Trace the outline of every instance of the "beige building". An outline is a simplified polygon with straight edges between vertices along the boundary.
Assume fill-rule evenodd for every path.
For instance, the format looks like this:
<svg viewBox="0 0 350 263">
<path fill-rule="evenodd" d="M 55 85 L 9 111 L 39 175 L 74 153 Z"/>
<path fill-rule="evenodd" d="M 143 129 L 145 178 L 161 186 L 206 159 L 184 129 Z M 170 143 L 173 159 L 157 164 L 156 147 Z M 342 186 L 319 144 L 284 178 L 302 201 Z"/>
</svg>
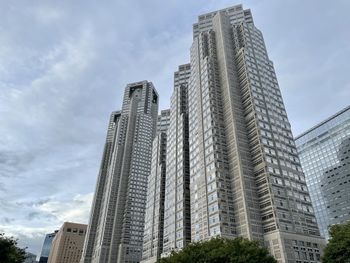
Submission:
<svg viewBox="0 0 350 263">
<path fill-rule="evenodd" d="M 48 263 L 72 263 L 79 262 L 81 257 L 87 228 L 87 225 L 83 224 L 73 223 L 69 222 L 65 222 L 60 229 L 54 238 L 48 260 Z"/>
<path fill-rule="evenodd" d="M 198 22 L 193 25 L 193 44 L 191 48 L 191 75 L 188 88 L 189 122 L 190 182 L 191 241 L 207 240 L 216 236 L 231 238 L 239 236 L 259 241 L 262 245 L 266 246 L 279 263 L 303 263 L 320 262 L 325 241 L 320 235 L 304 174 L 301 167 L 297 151 L 275 72 L 273 62 L 269 59 L 262 33 L 254 24 L 252 15 L 250 10 L 238 5 L 199 16 Z M 177 238 L 181 238 L 182 232 L 177 232 L 173 244 L 177 244 Z"/>
</svg>

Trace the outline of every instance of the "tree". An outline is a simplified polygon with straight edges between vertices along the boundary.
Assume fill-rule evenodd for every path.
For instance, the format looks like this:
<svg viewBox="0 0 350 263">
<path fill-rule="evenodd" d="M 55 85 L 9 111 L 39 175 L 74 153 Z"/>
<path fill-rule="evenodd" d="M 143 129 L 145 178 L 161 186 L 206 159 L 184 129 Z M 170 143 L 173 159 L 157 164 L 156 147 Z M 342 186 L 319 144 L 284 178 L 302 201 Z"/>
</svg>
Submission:
<svg viewBox="0 0 350 263">
<path fill-rule="evenodd" d="M 327 245 L 324 250 L 324 254 L 322 258 L 322 262 L 327 263 L 350 263 L 350 221 L 345 224 L 333 225 L 329 228 L 329 233 L 331 237 Z"/>
<path fill-rule="evenodd" d="M 25 249 L 24 249 L 17 247 L 17 240 L 12 237 L 7 237 L 3 234 L 5 233 L 0 233 L 0 262 L 3 263 L 23 263 L 26 257 L 26 253 Z"/>
<path fill-rule="evenodd" d="M 213 240 L 191 243 L 182 250 L 177 252 L 173 252 L 169 257 L 160 259 L 160 263 L 186 263 L 190 262 L 203 263 L 275 263 L 277 262 L 268 252 L 266 248 L 260 247 L 257 241 L 252 241 L 242 238 L 231 239 L 219 238 L 213 238 Z"/>
</svg>

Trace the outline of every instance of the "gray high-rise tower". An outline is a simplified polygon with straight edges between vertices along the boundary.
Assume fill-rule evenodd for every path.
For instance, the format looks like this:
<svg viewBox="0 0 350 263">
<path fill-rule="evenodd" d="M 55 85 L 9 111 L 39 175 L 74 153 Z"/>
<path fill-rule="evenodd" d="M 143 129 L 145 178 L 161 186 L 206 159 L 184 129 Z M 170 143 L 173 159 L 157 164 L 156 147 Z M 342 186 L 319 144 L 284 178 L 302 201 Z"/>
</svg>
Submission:
<svg viewBox="0 0 350 263">
<path fill-rule="evenodd" d="M 174 72 L 174 90 L 171 97 L 170 114 L 170 123 L 167 142 L 167 168 L 165 189 L 164 232 L 163 252 L 162 256 L 168 256 L 173 249 L 181 249 L 191 241 L 190 222 L 190 193 L 189 189 L 190 181 L 189 174 L 190 170 L 189 165 L 189 144 L 188 121 L 188 82 L 190 75 L 190 64 L 179 65 L 178 71 Z"/>
<path fill-rule="evenodd" d="M 147 179 L 150 173 L 152 141 L 155 136 L 158 111 L 158 95 L 151 82 L 144 81 L 128 84 L 125 90 L 122 111 L 113 112 L 109 123 L 106 142 L 91 211 L 90 219 L 81 262 L 87 263 L 94 262 L 98 263 L 125 262 L 139 262 L 141 258 L 145 208 L 147 189 Z"/>
<path fill-rule="evenodd" d="M 198 22 L 193 27 L 194 38 L 191 50 L 191 75 L 188 92 L 189 104 L 189 146 L 190 150 L 191 234 L 192 241 L 206 240 L 217 235 L 230 238 L 241 236 L 259 241 L 264 244 L 279 262 L 319 262 L 324 241 L 320 236 L 305 180 L 301 167 L 272 62 L 268 57 L 262 34 L 255 26 L 250 10 L 244 10 L 241 5 L 228 8 L 199 16 Z"/>
<path fill-rule="evenodd" d="M 158 115 L 157 128 L 157 134 L 162 132 L 166 133 L 168 129 L 170 121 L 170 109 L 165 109 L 167 110 L 161 110 L 159 117 Z"/>
<path fill-rule="evenodd" d="M 179 65 L 178 71 L 174 72 L 174 90 L 171 99 L 171 105 L 170 110 L 162 111 L 158 119 L 158 130 L 161 131 L 154 141 L 152 157 L 152 170 L 148 184 L 148 193 L 145 223 L 145 227 L 142 262 L 147 263 L 155 263 L 161 256 L 166 256 L 173 250 L 182 248 L 191 241 L 190 234 L 190 212 L 189 179 L 188 116 L 188 101 L 187 94 L 188 82 L 190 75 L 190 64 Z"/>
<path fill-rule="evenodd" d="M 167 140 L 167 131 L 169 126 L 170 114 L 170 110 L 162 110 L 158 118 L 157 127 L 157 135 L 153 141 L 152 155 L 151 172 L 148 178 L 147 197 L 145 217 L 145 224 L 143 242 L 142 263 L 152 263 L 157 262 L 162 252 L 163 244 L 164 216 L 165 183 L 166 171 L 166 162 Z"/>
</svg>

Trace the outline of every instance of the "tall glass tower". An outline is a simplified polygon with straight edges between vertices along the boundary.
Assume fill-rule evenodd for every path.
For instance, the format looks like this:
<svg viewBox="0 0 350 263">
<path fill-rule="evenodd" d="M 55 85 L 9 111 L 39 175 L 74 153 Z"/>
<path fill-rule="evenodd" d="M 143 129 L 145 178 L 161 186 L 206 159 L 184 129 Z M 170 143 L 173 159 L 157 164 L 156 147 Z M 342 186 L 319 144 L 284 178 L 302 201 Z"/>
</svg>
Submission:
<svg viewBox="0 0 350 263">
<path fill-rule="evenodd" d="M 350 148 L 349 144 L 350 136 L 350 106 L 341 111 L 296 137 L 296 142 L 302 166 L 315 210 L 315 212 L 321 233 L 324 237 L 329 238 L 328 230 L 328 226 L 334 224 L 344 223 L 350 219 L 350 167 L 349 154 Z"/>
<path fill-rule="evenodd" d="M 189 110 L 190 187 L 191 207 L 191 241 L 205 240 L 217 236 L 231 238 L 240 236 L 259 241 L 266 246 L 279 262 L 320 262 L 321 251 L 325 243 L 324 239 L 320 236 L 304 175 L 302 171 L 293 137 L 272 62 L 268 56 L 262 34 L 255 26 L 250 10 L 244 10 L 241 5 L 231 7 L 199 16 L 198 22 L 193 25 L 193 44 L 191 48 L 191 75 L 188 88 Z"/>
<path fill-rule="evenodd" d="M 88 229 L 81 262 L 87 263 L 92 262 L 100 263 L 129 262 L 137 262 L 141 261 L 145 209 L 147 190 L 147 179 L 151 170 L 151 160 L 152 142 L 155 136 L 158 113 L 158 95 L 152 83 L 147 81 L 128 84 L 125 90 L 122 110 L 112 113 L 108 128 L 107 137 L 93 202 Z"/>
<path fill-rule="evenodd" d="M 54 238 L 58 231 L 59 230 L 57 230 L 52 233 L 46 234 L 45 239 L 43 244 L 41 253 L 39 261 L 39 263 L 47 263 L 48 261 L 49 256 L 52 245 L 52 242 Z"/>
</svg>

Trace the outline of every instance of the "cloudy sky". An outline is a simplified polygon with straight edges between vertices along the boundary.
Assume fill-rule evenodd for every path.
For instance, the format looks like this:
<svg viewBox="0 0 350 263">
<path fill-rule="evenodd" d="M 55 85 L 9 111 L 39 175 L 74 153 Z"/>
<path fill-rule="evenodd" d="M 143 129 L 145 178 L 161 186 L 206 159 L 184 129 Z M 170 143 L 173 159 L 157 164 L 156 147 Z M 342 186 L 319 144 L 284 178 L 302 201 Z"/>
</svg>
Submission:
<svg viewBox="0 0 350 263">
<path fill-rule="evenodd" d="M 110 112 L 120 108 L 122 92 L 127 83 L 146 79 L 152 81 L 160 94 L 161 109 L 168 107 L 172 88 L 173 72 L 179 64 L 188 63 L 192 24 L 199 14 L 234 5 L 240 2 L 221 0 L 119 0 L 91 1 L 87 0 L 27 1 L 0 1 L 0 231 L 18 237 L 22 246 L 28 246 L 29 251 L 39 255 L 45 233 L 58 229 L 64 221 L 87 223 L 90 206 L 100 162 Z M 255 24 L 263 32 L 270 57 L 274 62 L 278 78 L 294 134 L 297 135 L 350 104 L 350 51 L 349 16 L 350 4 L 349 0 L 329 1 L 312 0 L 302 1 L 259 0 L 255 1 L 244 1 L 244 7 L 252 9 Z"/>
</svg>

